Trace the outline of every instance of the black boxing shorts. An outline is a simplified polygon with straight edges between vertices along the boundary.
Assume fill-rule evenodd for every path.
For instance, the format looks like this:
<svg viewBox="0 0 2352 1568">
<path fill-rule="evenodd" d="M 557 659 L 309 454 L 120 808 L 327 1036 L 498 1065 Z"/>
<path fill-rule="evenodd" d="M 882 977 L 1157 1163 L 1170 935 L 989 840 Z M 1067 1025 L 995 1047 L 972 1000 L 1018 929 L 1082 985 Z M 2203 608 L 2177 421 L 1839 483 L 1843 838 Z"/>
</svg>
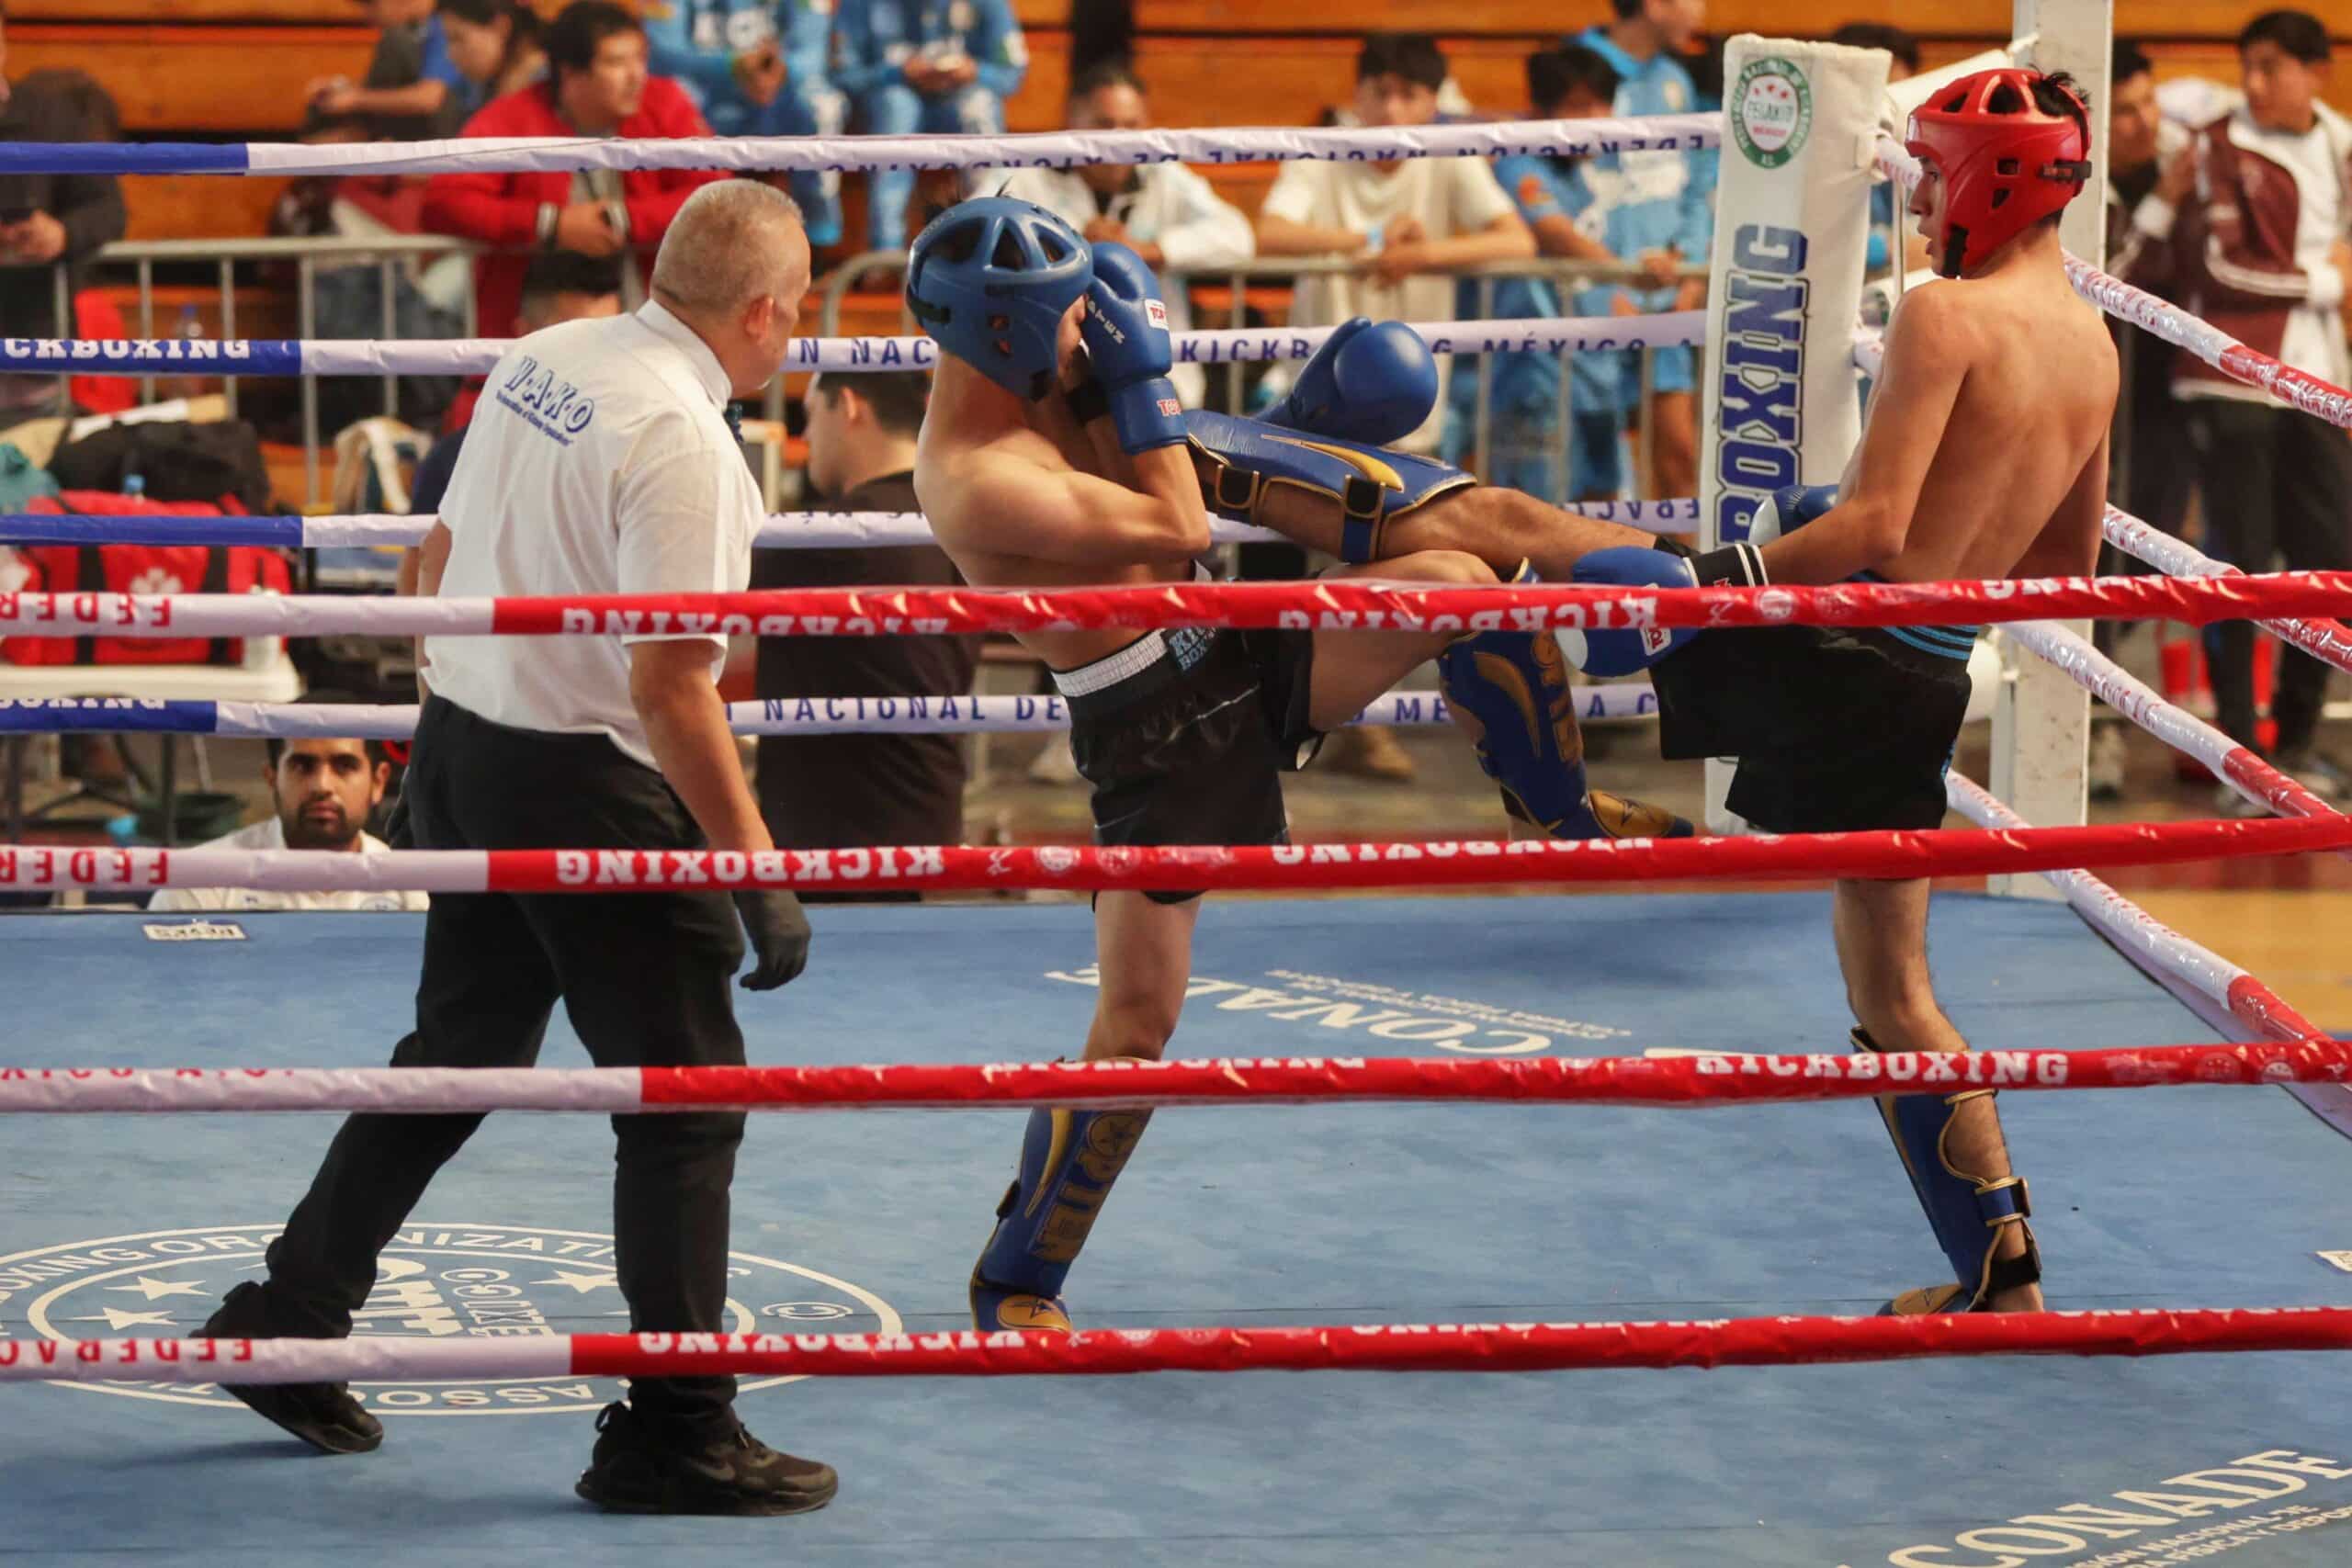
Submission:
<svg viewBox="0 0 2352 1568">
<path fill-rule="evenodd" d="M 1053 675 L 1071 711 L 1070 746 L 1078 771 L 1092 787 L 1091 805 L 1098 845 L 1281 844 L 1289 840 L 1280 775 L 1310 761 L 1322 738 L 1308 723 L 1313 641 L 1310 631 L 1187 628 L 1149 634 L 1093 663 Z M 1180 904 L 1200 896 L 1197 892 L 1153 892 L 1147 896 L 1158 903 Z"/>
<path fill-rule="evenodd" d="M 1946 815 L 1944 776 L 1972 694 L 1967 664 L 1975 627 L 1861 628 L 1789 626 L 1707 632 L 1663 660 L 1651 671 L 1658 697 L 1661 754 L 1670 761 L 1726 756 L 1738 760 L 1726 807 L 1759 829 L 1781 833 L 1936 829 Z"/>
</svg>

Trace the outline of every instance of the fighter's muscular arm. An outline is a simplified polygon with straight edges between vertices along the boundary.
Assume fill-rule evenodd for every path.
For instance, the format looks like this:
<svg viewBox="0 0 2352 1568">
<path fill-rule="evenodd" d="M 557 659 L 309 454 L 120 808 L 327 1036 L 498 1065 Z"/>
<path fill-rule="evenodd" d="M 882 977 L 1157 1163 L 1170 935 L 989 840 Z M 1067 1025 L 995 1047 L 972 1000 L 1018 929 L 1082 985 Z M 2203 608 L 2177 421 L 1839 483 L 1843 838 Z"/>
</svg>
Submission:
<svg viewBox="0 0 2352 1568">
<path fill-rule="evenodd" d="M 1139 454 L 1133 461 L 1146 489 L 1138 491 L 1075 470 L 1057 470 L 1007 457 L 974 465 L 967 477 L 957 511 L 965 516 L 989 518 L 984 536 L 976 535 L 969 543 L 991 553 L 1083 566 L 1119 567 L 1143 562 L 1182 561 L 1205 552 L 1211 546 L 1209 525 L 1186 446 L 1171 446 Z"/>
<path fill-rule="evenodd" d="M 1834 583 L 1892 560 L 1905 549 L 1923 487 L 1961 392 L 1970 358 L 1967 323 L 1954 313 L 1957 291 L 1933 286 L 1907 294 L 1888 332 L 1883 370 L 1873 393 L 1870 420 L 1837 505 L 1815 521 L 1765 546 L 1761 555 L 1771 581 L 1797 584 Z"/>
</svg>

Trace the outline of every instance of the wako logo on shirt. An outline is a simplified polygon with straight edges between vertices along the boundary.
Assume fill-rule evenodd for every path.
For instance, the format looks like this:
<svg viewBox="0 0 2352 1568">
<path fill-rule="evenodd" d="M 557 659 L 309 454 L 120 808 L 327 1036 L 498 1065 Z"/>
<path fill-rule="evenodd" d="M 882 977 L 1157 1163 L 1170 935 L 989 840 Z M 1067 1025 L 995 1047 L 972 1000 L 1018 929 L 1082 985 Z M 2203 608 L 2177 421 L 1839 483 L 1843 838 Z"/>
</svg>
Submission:
<svg viewBox="0 0 2352 1568">
<path fill-rule="evenodd" d="M 595 400 L 582 395 L 576 386 L 540 365 L 534 355 L 523 355 L 494 394 L 498 402 L 540 432 L 565 445 L 587 427 L 595 414 Z"/>
<path fill-rule="evenodd" d="M 1766 57 L 1752 62 L 1742 71 L 1732 96 L 1731 127 L 1736 142 L 1749 160 L 1764 169 L 1775 169 L 1786 164 L 1802 148 L 1808 136 L 1814 111 L 1809 82 L 1798 64 L 1783 57 Z"/>
<path fill-rule="evenodd" d="M 397 1234 L 379 1258 L 378 1282 L 354 1320 L 355 1337 L 488 1337 L 626 1330 L 628 1311 L 617 1288 L 611 1236 L 595 1233 L 501 1226 L 409 1225 Z M 0 1258 L 0 1332 L 34 1332 L 53 1340 L 125 1336 L 192 1337 L 234 1283 L 261 1275 L 263 1252 L 282 1227 L 271 1224 L 159 1231 L 52 1246 Z M 795 1264 L 743 1252 L 729 1253 L 726 1332 L 899 1333 L 903 1319 L 890 1305 L 859 1285 Z M 379 1414 L 527 1414 L 592 1410 L 620 1396 L 617 1380 L 524 1379 L 353 1384 L 354 1395 Z M 61 1383 L 82 1391 L 228 1409 L 243 1408 L 213 1384 Z M 774 1377 L 742 1382 L 745 1391 L 800 1381 Z"/>
</svg>

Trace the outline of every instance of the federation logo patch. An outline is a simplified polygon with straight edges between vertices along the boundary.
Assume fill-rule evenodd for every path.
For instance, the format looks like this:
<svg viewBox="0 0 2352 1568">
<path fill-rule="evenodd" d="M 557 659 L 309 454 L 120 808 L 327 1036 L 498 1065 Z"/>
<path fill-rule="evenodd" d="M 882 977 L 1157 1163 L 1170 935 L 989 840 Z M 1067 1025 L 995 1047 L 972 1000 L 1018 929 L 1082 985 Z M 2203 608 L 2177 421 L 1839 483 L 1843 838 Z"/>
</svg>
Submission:
<svg viewBox="0 0 2352 1568">
<path fill-rule="evenodd" d="M 355 1337 L 486 1337 L 625 1330 L 628 1312 L 616 1284 L 612 1238 L 600 1233 L 495 1225 L 412 1224 L 398 1232 L 379 1259 L 378 1283 L 355 1317 Z M 193 1336 L 232 1285 L 263 1273 L 263 1252 L 282 1227 L 274 1224 L 157 1231 L 67 1243 L 0 1257 L 0 1332 L 62 1340 L 89 1337 Z M 862 1286 L 800 1265 L 745 1252 L 730 1252 L 726 1332 L 899 1333 L 904 1324 L 895 1308 Z M 353 1394 L 381 1415 L 513 1415 L 585 1412 L 621 1397 L 619 1381 L 565 1377 L 353 1384 Z M 243 1408 L 213 1384 L 55 1383 L 81 1392 L 235 1410 Z M 801 1381 L 791 1376 L 744 1380 L 744 1392 Z"/>
<path fill-rule="evenodd" d="M 1147 299 L 1144 302 L 1148 323 L 1151 326 L 1166 330 L 1169 324 L 1168 313 L 1164 303 L 1159 299 Z"/>
<path fill-rule="evenodd" d="M 1730 96 L 1730 126 L 1735 141 L 1750 162 L 1764 169 L 1777 169 L 1788 164 L 1801 150 L 1809 135 L 1815 107 L 1808 79 L 1797 62 L 1783 57 L 1769 56 L 1754 61 L 1743 69 Z"/>
</svg>

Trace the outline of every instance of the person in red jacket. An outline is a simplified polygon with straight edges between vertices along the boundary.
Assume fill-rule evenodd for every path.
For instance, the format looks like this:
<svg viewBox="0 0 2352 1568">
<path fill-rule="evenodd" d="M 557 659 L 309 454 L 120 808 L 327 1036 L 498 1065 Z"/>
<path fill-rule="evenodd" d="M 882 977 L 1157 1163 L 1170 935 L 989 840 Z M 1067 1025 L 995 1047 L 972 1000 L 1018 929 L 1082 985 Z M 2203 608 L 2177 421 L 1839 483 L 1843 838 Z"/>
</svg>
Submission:
<svg viewBox="0 0 2352 1568">
<path fill-rule="evenodd" d="M 425 228 L 501 247 L 476 261 L 477 321 L 494 329 L 516 317 L 530 250 L 566 251 L 591 257 L 620 259 L 624 308 L 632 310 L 645 299 L 642 281 L 671 220 L 694 189 L 725 177 L 718 170 L 594 170 L 436 175 L 427 182 L 424 209 Z M 465 123 L 464 137 L 566 136 L 680 139 L 710 135 L 705 121 L 675 81 L 648 74 L 648 44 L 639 21 L 612 0 L 574 0 L 551 23 L 542 41 L 550 72 L 547 81 L 492 100 Z"/>
</svg>

